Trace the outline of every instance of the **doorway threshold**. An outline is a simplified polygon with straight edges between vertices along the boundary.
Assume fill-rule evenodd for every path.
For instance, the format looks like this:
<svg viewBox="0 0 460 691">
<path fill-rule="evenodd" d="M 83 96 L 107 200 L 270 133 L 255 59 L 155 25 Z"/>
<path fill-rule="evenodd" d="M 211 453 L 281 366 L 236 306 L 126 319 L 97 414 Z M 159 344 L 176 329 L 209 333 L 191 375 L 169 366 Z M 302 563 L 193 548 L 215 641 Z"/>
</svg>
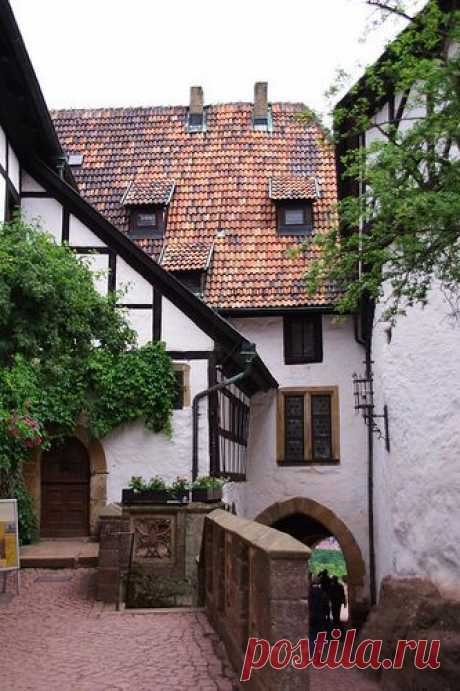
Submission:
<svg viewBox="0 0 460 691">
<path fill-rule="evenodd" d="M 90 541 L 86 538 L 61 538 L 57 539 L 43 539 L 34 544 L 22 546 L 20 549 L 20 558 L 21 568 L 47 568 L 51 569 L 68 568 L 94 568 L 98 566 L 99 550 L 99 543 Z"/>
</svg>

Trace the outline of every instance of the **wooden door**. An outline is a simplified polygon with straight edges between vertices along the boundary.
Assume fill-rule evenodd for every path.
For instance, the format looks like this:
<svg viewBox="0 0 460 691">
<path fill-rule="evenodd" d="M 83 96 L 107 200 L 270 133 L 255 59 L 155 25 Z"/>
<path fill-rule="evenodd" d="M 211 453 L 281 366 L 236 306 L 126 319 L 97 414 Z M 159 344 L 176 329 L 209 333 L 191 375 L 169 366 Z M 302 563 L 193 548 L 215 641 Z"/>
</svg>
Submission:
<svg viewBox="0 0 460 691">
<path fill-rule="evenodd" d="M 54 446 L 42 456 L 41 528 L 41 536 L 46 537 L 72 537 L 85 536 L 89 534 L 89 492 L 90 470 L 89 458 L 86 448 L 77 438 L 70 438 L 61 443 Z"/>
</svg>

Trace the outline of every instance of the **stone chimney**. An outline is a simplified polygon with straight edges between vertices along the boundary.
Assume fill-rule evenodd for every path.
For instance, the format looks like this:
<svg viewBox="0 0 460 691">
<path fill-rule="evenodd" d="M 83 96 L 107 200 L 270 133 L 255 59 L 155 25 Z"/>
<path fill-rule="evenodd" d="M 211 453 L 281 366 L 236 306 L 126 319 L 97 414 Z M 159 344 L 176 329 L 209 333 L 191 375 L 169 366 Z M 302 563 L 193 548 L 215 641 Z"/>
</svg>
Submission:
<svg viewBox="0 0 460 691">
<path fill-rule="evenodd" d="M 268 82 L 256 82 L 254 88 L 254 113 L 253 111 L 254 120 L 262 119 L 266 119 L 268 116 L 268 102 L 267 98 L 268 88 Z"/>
<path fill-rule="evenodd" d="M 190 90 L 190 114 L 203 116 L 203 109 L 204 101 L 203 90 L 201 86 L 192 86 Z"/>
</svg>

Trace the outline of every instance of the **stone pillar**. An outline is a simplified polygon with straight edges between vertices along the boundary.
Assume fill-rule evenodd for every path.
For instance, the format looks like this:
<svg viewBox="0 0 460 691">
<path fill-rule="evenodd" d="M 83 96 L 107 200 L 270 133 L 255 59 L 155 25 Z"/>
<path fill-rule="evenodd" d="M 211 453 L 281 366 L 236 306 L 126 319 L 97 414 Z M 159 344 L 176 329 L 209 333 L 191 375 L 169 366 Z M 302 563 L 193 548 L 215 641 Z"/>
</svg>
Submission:
<svg viewBox="0 0 460 691">
<path fill-rule="evenodd" d="M 119 604 L 123 599 L 122 589 L 124 576 L 127 572 L 129 567 L 132 538 L 129 528 L 129 521 L 122 517 L 121 512 L 117 515 L 116 511 L 100 516 L 100 545 L 96 592 L 96 599 L 105 602 Z"/>
</svg>

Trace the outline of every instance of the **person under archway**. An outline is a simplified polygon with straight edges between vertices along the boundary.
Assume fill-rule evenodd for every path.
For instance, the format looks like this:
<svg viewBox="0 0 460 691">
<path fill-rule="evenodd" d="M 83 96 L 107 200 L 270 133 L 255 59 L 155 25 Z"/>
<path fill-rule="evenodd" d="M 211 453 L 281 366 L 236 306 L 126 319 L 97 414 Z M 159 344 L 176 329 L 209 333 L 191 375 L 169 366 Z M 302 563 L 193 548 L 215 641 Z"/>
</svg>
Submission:
<svg viewBox="0 0 460 691">
<path fill-rule="evenodd" d="M 345 591 L 343 584 L 339 582 L 338 577 L 334 575 L 330 581 L 328 592 L 331 606 L 332 622 L 333 626 L 340 628 L 341 626 L 341 617 L 340 619 L 342 605 L 347 606 Z"/>
</svg>

